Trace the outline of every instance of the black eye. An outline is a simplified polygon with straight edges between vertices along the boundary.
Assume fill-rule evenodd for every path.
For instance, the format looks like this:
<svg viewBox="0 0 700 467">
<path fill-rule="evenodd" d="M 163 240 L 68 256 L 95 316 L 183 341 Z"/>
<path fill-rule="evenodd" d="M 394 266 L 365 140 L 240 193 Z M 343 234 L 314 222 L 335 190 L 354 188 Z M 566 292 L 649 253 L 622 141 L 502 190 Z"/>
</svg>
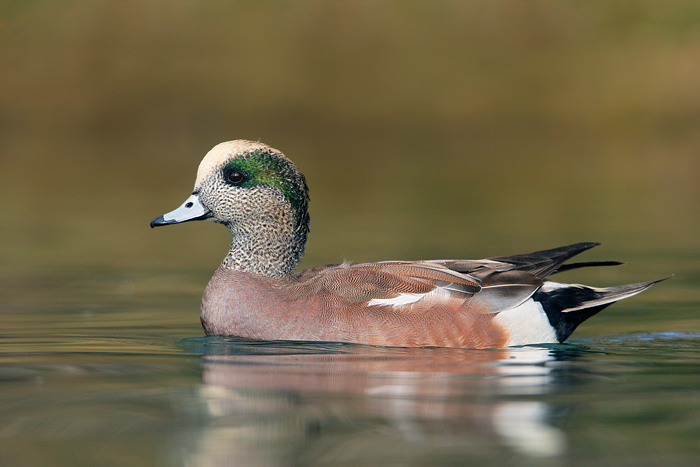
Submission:
<svg viewBox="0 0 700 467">
<path fill-rule="evenodd" d="M 234 184 L 240 184 L 244 179 L 244 175 L 238 171 L 234 171 L 227 175 L 227 177 L 228 181 Z"/>
</svg>

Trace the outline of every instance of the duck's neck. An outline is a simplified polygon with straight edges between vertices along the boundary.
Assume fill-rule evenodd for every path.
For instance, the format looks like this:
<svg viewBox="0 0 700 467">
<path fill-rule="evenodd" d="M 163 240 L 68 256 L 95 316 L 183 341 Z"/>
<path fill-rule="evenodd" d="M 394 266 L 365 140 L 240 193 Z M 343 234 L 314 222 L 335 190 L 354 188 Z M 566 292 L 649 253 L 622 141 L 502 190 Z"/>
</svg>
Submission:
<svg viewBox="0 0 700 467">
<path fill-rule="evenodd" d="M 229 228 L 233 236 L 230 250 L 222 262 L 222 267 L 247 272 L 278 278 L 290 276 L 294 271 L 303 254 L 306 237 L 306 232 L 292 231 L 267 231 L 263 230 L 252 233 L 241 233 Z"/>
</svg>

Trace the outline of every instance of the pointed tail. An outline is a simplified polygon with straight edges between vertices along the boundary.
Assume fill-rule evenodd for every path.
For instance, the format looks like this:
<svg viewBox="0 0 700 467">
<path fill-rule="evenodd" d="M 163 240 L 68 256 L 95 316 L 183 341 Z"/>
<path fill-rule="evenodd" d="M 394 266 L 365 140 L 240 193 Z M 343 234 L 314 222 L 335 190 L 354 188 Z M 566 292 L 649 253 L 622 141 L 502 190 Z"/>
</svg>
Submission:
<svg viewBox="0 0 700 467">
<path fill-rule="evenodd" d="M 609 305 L 619 300 L 633 296 L 647 289 L 656 283 L 672 277 L 670 276 L 665 278 L 651 281 L 605 288 L 598 288 L 579 285 L 562 284 L 554 282 L 547 282 L 533 295 L 533 299 L 541 304 L 552 326 L 555 330 L 559 342 L 564 342 L 579 324 L 602 310 Z"/>
</svg>

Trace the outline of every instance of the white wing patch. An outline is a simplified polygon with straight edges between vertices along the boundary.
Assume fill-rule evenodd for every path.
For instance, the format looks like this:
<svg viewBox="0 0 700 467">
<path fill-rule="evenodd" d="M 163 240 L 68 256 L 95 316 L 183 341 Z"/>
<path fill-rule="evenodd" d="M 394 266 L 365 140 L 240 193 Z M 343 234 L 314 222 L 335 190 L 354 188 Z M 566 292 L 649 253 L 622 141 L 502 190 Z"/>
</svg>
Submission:
<svg viewBox="0 0 700 467">
<path fill-rule="evenodd" d="M 396 307 L 408 305 L 411 305 L 419 301 L 424 300 L 436 303 L 442 301 L 446 301 L 455 297 L 447 288 L 441 287 L 436 287 L 428 293 L 402 293 L 395 297 L 382 299 L 383 298 L 376 298 L 369 301 L 367 306 L 391 306 Z"/>
<path fill-rule="evenodd" d="M 378 298 L 373 299 L 368 302 L 368 306 L 392 306 L 396 307 L 398 306 L 409 305 L 418 301 L 425 297 L 428 294 L 406 293 L 402 293 L 395 297 L 386 299 Z"/>
</svg>

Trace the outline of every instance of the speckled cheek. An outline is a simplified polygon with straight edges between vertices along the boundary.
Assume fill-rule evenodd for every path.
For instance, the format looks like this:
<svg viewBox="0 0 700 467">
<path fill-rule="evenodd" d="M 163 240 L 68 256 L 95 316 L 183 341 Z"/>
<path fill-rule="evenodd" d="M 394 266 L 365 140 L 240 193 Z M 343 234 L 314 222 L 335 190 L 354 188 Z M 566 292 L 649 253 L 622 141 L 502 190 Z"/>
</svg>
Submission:
<svg viewBox="0 0 700 467">
<path fill-rule="evenodd" d="M 200 188 L 198 192 L 198 196 L 202 205 L 211 211 L 218 220 L 223 212 L 221 204 L 223 200 L 219 190 L 216 189 L 217 181 L 216 179 L 209 179 Z"/>
</svg>

